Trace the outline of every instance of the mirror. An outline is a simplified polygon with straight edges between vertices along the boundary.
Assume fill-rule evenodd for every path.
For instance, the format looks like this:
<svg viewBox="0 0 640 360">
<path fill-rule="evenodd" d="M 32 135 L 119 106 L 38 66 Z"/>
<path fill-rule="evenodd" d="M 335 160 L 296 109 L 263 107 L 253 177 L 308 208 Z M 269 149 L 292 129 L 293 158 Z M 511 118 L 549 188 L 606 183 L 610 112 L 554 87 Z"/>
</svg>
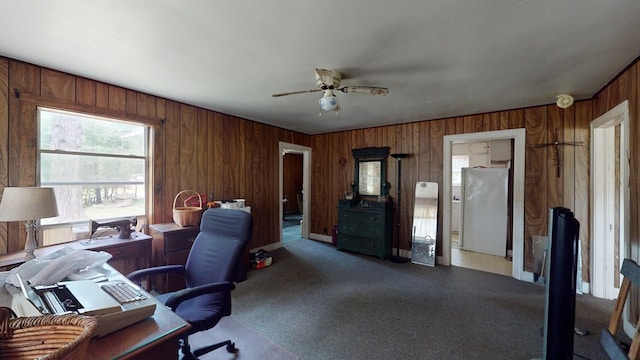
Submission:
<svg viewBox="0 0 640 360">
<path fill-rule="evenodd" d="M 359 181 L 358 185 L 359 191 L 361 195 L 375 196 L 379 196 L 381 193 L 380 181 L 381 167 L 381 161 L 366 161 L 364 162 L 360 162 L 359 173 Z"/>
<path fill-rule="evenodd" d="M 371 147 L 367 148 L 353 149 L 352 151 L 355 162 L 353 190 L 358 196 L 369 196 L 386 197 L 388 194 L 388 185 L 386 181 L 386 162 L 389 152 L 389 147 Z"/>
<path fill-rule="evenodd" d="M 412 262 L 418 264 L 431 266 L 435 266 L 436 250 L 436 239 L 438 211 L 438 184 L 434 182 L 416 182 L 413 223 L 412 250 Z"/>
</svg>

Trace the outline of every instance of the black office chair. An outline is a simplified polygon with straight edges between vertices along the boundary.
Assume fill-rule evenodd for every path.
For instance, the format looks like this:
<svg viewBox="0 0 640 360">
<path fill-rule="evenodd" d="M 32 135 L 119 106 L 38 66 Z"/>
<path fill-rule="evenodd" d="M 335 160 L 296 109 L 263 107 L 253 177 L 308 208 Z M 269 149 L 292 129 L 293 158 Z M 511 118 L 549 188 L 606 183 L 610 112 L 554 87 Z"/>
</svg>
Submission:
<svg viewBox="0 0 640 360">
<path fill-rule="evenodd" d="M 235 287 L 233 282 L 237 267 L 251 235 L 252 223 L 251 215 L 241 210 L 223 209 L 208 209 L 203 214 L 199 232 L 191 249 L 185 265 L 171 265 L 142 269 L 129 274 L 128 278 L 135 282 L 151 275 L 173 273 L 181 273 L 185 274 L 186 288 L 175 292 L 158 295 L 157 299 L 169 307 L 193 327 L 180 338 L 180 347 L 185 359 L 195 359 L 199 356 L 224 346 L 229 353 L 237 352 L 234 343 L 228 340 L 191 351 L 188 339 L 188 335 L 212 328 L 224 317 L 231 314 L 231 292 Z"/>
</svg>

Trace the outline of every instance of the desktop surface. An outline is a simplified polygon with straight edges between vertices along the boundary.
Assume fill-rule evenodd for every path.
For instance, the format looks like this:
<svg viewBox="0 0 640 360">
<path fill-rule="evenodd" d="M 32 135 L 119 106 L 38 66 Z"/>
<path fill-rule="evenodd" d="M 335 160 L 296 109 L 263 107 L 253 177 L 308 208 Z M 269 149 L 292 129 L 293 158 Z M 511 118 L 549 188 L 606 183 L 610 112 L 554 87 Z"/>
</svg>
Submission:
<svg viewBox="0 0 640 360">
<path fill-rule="evenodd" d="M 153 315 L 141 321 L 105 336 L 92 338 L 87 349 L 87 358 L 96 359 L 169 359 L 178 357 L 178 341 L 180 334 L 188 330 L 190 325 L 164 305 L 158 302 Z M 4 282 L 8 273 L 0 273 L 0 306 L 10 306 L 12 295 L 20 290 Z M 109 280 L 118 280 L 129 281 L 127 278 L 108 265 L 104 265 L 109 272 L 107 276 Z M 153 296 L 147 294 L 149 298 Z"/>
</svg>

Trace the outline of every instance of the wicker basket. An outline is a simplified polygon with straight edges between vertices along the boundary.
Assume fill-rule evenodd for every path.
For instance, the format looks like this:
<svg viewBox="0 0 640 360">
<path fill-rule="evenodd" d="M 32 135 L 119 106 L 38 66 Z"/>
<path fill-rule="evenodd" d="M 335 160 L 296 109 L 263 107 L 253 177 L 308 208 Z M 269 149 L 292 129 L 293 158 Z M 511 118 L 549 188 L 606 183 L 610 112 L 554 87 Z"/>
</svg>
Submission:
<svg viewBox="0 0 640 360">
<path fill-rule="evenodd" d="M 197 225 L 200 221 L 202 213 L 202 199 L 199 193 L 191 190 L 184 190 L 179 192 L 174 199 L 173 206 L 173 219 L 176 224 L 183 227 Z M 195 193 L 198 196 L 200 207 L 188 206 L 176 207 L 176 202 L 179 196 L 184 193 L 188 193 L 189 192 Z"/>
<path fill-rule="evenodd" d="M 89 342 L 97 326 L 97 321 L 94 317 L 78 315 L 50 315 L 15 318 L 15 314 L 10 308 L 0 307 L 0 356 L 3 360 L 16 359 L 76 359 L 80 360 L 85 358 Z"/>
</svg>

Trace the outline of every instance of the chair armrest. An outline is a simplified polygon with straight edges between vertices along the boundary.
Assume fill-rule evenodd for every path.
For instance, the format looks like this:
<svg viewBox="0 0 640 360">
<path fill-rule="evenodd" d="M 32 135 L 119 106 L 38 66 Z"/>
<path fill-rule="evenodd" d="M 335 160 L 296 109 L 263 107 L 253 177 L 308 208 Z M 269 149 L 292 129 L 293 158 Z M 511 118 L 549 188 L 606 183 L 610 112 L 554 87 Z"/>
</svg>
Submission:
<svg viewBox="0 0 640 360">
<path fill-rule="evenodd" d="M 167 265 L 161 266 L 147 268 L 134 271 L 128 274 L 127 277 L 130 281 L 136 282 L 140 280 L 141 278 L 145 277 L 159 274 L 180 273 L 184 273 L 185 270 L 183 265 Z"/>
<path fill-rule="evenodd" d="M 165 305 L 171 308 L 175 312 L 176 308 L 184 301 L 190 299 L 206 294 L 218 293 L 223 292 L 230 292 L 235 289 L 235 284 L 231 282 L 218 282 L 216 283 L 212 283 L 190 288 L 186 288 L 175 292 L 165 301 Z"/>
</svg>

